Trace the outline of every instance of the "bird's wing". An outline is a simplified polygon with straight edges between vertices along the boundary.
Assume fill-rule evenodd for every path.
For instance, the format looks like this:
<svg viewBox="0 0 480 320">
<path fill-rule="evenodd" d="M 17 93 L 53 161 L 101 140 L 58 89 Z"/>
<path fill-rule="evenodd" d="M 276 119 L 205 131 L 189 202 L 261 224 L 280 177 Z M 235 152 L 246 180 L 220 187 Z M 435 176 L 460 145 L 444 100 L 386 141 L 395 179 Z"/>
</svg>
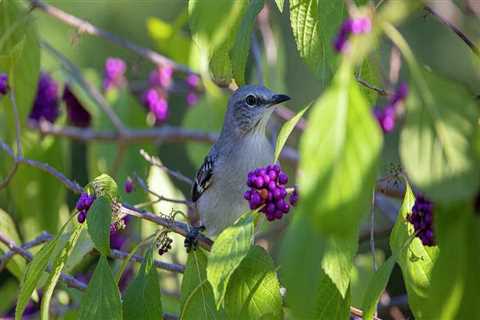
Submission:
<svg viewBox="0 0 480 320">
<path fill-rule="evenodd" d="M 193 184 L 192 193 L 192 200 L 193 202 L 197 201 L 206 189 L 208 188 L 212 181 L 214 165 L 216 159 L 215 155 L 208 155 L 204 160 L 204 161 L 197 173 Z"/>
</svg>

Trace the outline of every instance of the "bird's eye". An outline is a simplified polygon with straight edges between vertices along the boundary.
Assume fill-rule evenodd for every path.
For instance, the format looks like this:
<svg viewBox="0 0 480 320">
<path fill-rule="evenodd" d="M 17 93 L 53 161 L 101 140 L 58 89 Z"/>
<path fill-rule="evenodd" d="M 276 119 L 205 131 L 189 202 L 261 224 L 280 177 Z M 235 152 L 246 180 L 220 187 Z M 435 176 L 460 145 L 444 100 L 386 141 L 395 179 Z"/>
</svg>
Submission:
<svg viewBox="0 0 480 320">
<path fill-rule="evenodd" d="M 253 107 L 257 105 L 257 98 L 253 95 L 248 95 L 246 98 L 246 103 L 251 107 Z"/>
</svg>

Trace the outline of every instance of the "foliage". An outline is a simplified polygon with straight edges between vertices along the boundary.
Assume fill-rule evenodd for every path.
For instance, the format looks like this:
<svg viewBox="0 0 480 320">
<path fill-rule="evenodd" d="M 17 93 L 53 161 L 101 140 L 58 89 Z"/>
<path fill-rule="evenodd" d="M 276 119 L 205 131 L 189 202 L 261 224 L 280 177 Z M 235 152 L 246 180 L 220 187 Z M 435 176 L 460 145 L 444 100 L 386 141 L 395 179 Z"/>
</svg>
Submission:
<svg viewBox="0 0 480 320">
<path fill-rule="evenodd" d="M 266 0 L 193 0 L 134 7 L 91 5 L 85 13 L 81 5 L 62 6 L 73 18 L 39 1 L 0 0 L 0 82 L 0 99 L 0 297 L 0 317 L 20 319 L 38 312 L 40 319 L 158 319 L 173 316 L 183 319 L 347 319 L 361 307 L 364 319 L 373 319 L 383 293 L 400 292 L 409 304 L 401 309 L 407 319 L 475 319 L 479 297 L 480 115 L 478 99 L 478 39 L 469 40 L 460 28 L 478 25 L 476 6 L 457 8 L 455 16 L 463 22 L 454 30 L 435 6 L 424 8 L 420 1 Z M 274 142 L 273 163 L 281 162 L 293 188 L 282 185 L 283 199 L 291 199 L 281 221 L 269 222 L 256 211 L 247 211 L 212 240 L 201 236 L 187 241 L 198 246 L 186 252 L 183 240 L 196 232 L 187 222 L 196 218 L 196 208 L 189 202 L 190 182 L 222 127 L 231 90 L 248 83 L 266 83 L 276 93 L 289 93 L 291 112 L 284 106 L 275 110 L 266 130 Z M 46 117 L 38 121 L 28 117 L 34 103 L 52 94 L 59 117 L 52 122 Z M 390 116 L 392 132 L 382 132 L 376 110 L 387 101 L 395 105 Z M 257 195 L 277 207 L 279 202 L 262 172 Z M 418 198 L 429 204 L 430 223 L 412 225 L 412 212 L 425 219 Z M 47 72 L 59 88 L 57 93 L 38 85 L 40 72 Z M 122 67 L 99 70 L 108 54 L 115 54 Z M 87 212 L 75 204 L 81 192 L 95 199 Z M 97 22 L 113 33 L 100 31 L 74 18 L 78 15 Z M 68 40 L 55 20 L 79 27 Z M 60 93 L 67 86 L 81 113 Z M 157 53 L 141 47 L 149 36 Z M 107 48 L 106 39 L 132 52 Z M 162 120 L 155 116 L 155 107 L 169 111 Z M 418 238 L 431 231 L 433 246 Z M 111 77 L 109 87 L 102 83 L 102 73 Z M 37 242 L 41 230 L 53 235 Z M 406 98 L 396 95 L 402 82 Z M 88 115 L 88 121 L 75 121 L 79 114 Z M 398 162 L 398 169 L 387 170 L 391 161 Z M 149 103 L 147 92 L 153 92 L 157 99 Z M 442 44 L 442 53 L 428 51 Z M 389 312 L 380 312 L 379 317 L 389 319 Z M 89 41 L 83 33 L 97 36 Z M 374 265 L 388 256 L 375 271 Z"/>
</svg>

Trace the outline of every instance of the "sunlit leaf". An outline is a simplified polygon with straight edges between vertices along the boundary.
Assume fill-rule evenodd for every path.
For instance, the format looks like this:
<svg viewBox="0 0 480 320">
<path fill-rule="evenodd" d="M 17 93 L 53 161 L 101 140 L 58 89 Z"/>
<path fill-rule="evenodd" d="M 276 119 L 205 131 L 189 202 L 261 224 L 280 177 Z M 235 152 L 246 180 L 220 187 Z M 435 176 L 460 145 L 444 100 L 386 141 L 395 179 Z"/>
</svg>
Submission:
<svg viewBox="0 0 480 320">
<path fill-rule="evenodd" d="M 300 111 L 283 125 L 277 137 L 277 143 L 276 141 L 275 151 L 274 162 L 277 162 L 281 152 L 288 138 L 298 122 L 302 117 L 305 112 L 307 111 L 310 106 L 309 104 L 308 106 L 303 109 Z"/>
<path fill-rule="evenodd" d="M 215 241 L 208 258 L 207 273 L 208 280 L 212 286 L 217 308 L 222 303 L 230 278 L 236 269 L 248 253 L 253 243 L 254 225 L 253 215 L 249 212 L 240 217 L 236 223 L 222 231 Z"/>
<path fill-rule="evenodd" d="M 245 85 L 245 72 L 247 61 L 249 54 L 253 28 L 255 23 L 255 19 L 257 15 L 264 6 L 264 0 L 251 0 L 239 26 L 233 47 L 231 50 L 231 54 L 233 77 L 235 78 L 237 85 Z"/>
<path fill-rule="evenodd" d="M 7 236 L 17 244 L 21 243 L 14 222 L 8 213 L 0 209 L 0 231 Z M 18 255 L 14 255 L 6 265 L 7 269 L 20 280 L 21 280 L 26 265 L 24 259 Z M 0 253 L 3 254 L 9 251 L 9 247 L 2 243 L 0 243 Z"/>
<path fill-rule="evenodd" d="M 414 238 L 408 247 L 399 254 L 397 261 L 401 269 L 408 295 L 408 303 L 416 319 L 424 319 L 424 308 L 428 299 L 428 291 L 431 285 L 431 272 L 438 255 L 438 247 L 428 247 L 423 245 L 420 239 Z M 415 233 L 413 227 L 406 219 L 407 215 L 411 213 L 411 210 L 415 202 L 415 197 L 408 183 L 406 183 L 406 190 L 400 211 L 390 237 L 390 247 L 394 255 L 400 251 L 403 244 L 409 237 Z"/>
<path fill-rule="evenodd" d="M 414 184 L 421 188 L 431 199 L 442 202 L 465 199 L 477 191 L 480 180 L 479 173 L 478 160 L 475 156 L 472 143 L 479 120 L 479 112 L 472 96 L 461 87 L 438 76 L 425 71 L 413 73 L 410 93 L 406 103 L 407 112 L 405 125 L 401 133 L 400 150 L 401 159 L 406 171 Z"/>
<path fill-rule="evenodd" d="M 261 319 L 264 315 L 269 319 L 283 319 L 282 300 L 280 293 L 280 287 L 273 261 L 265 250 L 258 246 L 253 246 L 231 277 L 225 296 L 225 310 L 230 319 Z"/>
<path fill-rule="evenodd" d="M 324 81 L 328 79 L 335 64 L 336 58 L 332 48 L 332 41 L 346 13 L 345 7 L 345 3 L 341 1 L 321 0 L 290 0 L 290 20 L 293 33 L 300 56 L 304 59 L 306 63 L 319 78 Z"/>
</svg>

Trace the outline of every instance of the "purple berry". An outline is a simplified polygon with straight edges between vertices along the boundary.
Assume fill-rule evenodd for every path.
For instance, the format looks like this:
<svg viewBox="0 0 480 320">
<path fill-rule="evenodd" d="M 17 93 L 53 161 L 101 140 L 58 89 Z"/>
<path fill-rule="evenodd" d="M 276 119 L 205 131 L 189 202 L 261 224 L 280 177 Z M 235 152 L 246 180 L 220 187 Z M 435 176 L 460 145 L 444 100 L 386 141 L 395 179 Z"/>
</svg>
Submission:
<svg viewBox="0 0 480 320">
<path fill-rule="evenodd" d="M 277 174 L 280 173 L 281 169 L 279 165 L 278 164 L 274 164 L 273 167 L 273 169 Z"/>
<path fill-rule="evenodd" d="M 5 73 L 0 73 L 0 96 L 3 95 L 7 94 L 7 93 L 9 90 L 8 79 L 8 75 Z"/>
<path fill-rule="evenodd" d="M 289 199 L 290 205 L 295 206 L 298 201 L 299 196 L 296 188 L 295 187 Z"/>
<path fill-rule="evenodd" d="M 59 115 L 58 100 L 58 86 L 56 82 L 46 73 L 42 72 L 39 79 L 36 96 L 33 107 L 29 116 L 30 120 L 38 121 L 43 120 L 53 123 L 55 122 Z"/>
<path fill-rule="evenodd" d="M 272 192 L 273 192 L 277 189 L 277 185 L 276 185 L 275 181 L 270 181 L 268 184 L 268 189 Z"/>
<path fill-rule="evenodd" d="M 124 189 L 126 193 L 131 193 L 134 189 L 134 184 L 133 180 L 129 177 L 127 177 L 127 178 L 124 185 Z"/>
<path fill-rule="evenodd" d="M 67 110 L 67 116 L 69 121 L 73 126 L 85 128 L 90 126 L 91 121 L 91 117 L 89 112 L 85 109 L 81 103 L 71 90 L 69 86 L 65 85 L 63 93 L 62 98 L 65 103 Z"/>
<path fill-rule="evenodd" d="M 126 64 L 122 59 L 118 58 L 108 57 L 105 64 L 103 86 L 105 90 L 116 87 L 120 87 L 124 81 L 124 74 L 126 70 Z"/>
<path fill-rule="evenodd" d="M 195 88 L 199 85 L 200 81 L 200 77 L 198 75 L 194 74 L 190 74 L 186 77 L 185 81 L 189 87 L 194 88 Z"/>
<path fill-rule="evenodd" d="M 433 229 L 433 204 L 428 200 L 419 194 L 417 197 L 411 213 L 407 216 L 407 220 L 413 225 L 415 232 L 425 246 L 431 246 L 435 245 L 435 239 Z"/>
<path fill-rule="evenodd" d="M 278 178 L 279 184 L 284 185 L 288 183 L 288 175 L 286 173 L 282 172 L 280 172 L 278 176 Z"/>
<path fill-rule="evenodd" d="M 250 200 L 251 197 L 251 193 L 253 193 L 249 190 L 245 192 L 244 195 L 244 199 L 246 200 Z"/>
<path fill-rule="evenodd" d="M 77 221 L 80 223 L 84 223 L 86 219 L 86 211 L 82 210 L 84 211 L 80 211 L 77 217 Z"/>
<path fill-rule="evenodd" d="M 264 185 L 264 181 L 262 177 L 260 176 L 256 178 L 254 184 L 256 188 L 262 188 Z"/>
<path fill-rule="evenodd" d="M 192 91 L 193 92 L 188 92 L 187 96 L 186 97 L 186 101 L 188 106 L 192 106 L 197 104 L 199 99 L 197 94 L 196 93 Z"/>
</svg>

